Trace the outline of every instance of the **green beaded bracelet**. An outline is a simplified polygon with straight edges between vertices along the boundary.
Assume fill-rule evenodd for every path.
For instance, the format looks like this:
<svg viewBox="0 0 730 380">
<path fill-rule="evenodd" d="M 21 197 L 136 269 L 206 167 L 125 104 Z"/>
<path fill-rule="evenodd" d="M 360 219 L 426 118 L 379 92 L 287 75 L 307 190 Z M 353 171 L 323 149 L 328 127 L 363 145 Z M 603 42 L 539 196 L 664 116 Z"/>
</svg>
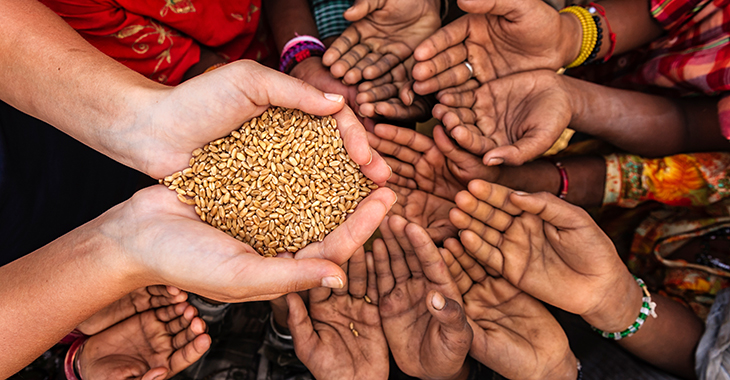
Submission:
<svg viewBox="0 0 730 380">
<path fill-rule="evenodd" d="M 623 331 L 619 332 L 605 332 L 594 327 L 591 328 L 603 337 L 608 339 L 619 340 L 630 337 L 638 331 L 644 323 L 650 314 L 655 319 L 657 316 L 656 311 L 656 303 L 652 302 L 650 294 L 646 285 L 643 280 L 635 276 L 634 278 L 639 286 L 641 287 L 644 294 L 642 298 L 642 304 L 639 315 L 633 324 Z"/>
</svg>

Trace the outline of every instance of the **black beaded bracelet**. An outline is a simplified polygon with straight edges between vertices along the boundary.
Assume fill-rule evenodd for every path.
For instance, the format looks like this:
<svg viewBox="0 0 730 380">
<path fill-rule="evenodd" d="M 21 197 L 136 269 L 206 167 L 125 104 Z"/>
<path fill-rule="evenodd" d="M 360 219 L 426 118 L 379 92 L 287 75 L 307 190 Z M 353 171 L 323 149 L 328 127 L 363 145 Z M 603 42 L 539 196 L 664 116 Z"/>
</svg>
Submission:
<svg viewBox="0 0 730 380">
<path fill-rule="evenodd" d="M 593 62 L 597 56 L 597 55 L 601 49 L 602 44 L 603 30 L 601 24 L 600 17 L 593 15 L 592 18 L 596 25 L 597 29 L 597 36 L 596 43 L 593 49 L 586 60 L 582 65 L 586 65 Z"/>
</svg>

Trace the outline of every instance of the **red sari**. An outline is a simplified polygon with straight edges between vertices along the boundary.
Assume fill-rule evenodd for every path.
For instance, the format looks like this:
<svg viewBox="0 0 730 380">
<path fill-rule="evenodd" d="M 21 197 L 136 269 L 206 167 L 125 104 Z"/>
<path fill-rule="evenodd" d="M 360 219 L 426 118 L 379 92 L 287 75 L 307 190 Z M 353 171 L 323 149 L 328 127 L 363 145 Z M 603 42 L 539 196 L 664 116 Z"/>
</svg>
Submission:
<svg viewBox="0 0 730 380">
<path fill-rule="evenodd" d="M 171 85 L 179 84 L 187 70 L 199 61 L 201 46 L 205 46 L 229 60 L 244 59 L 262 60 L 270 53 L 266 41 L 265 28 L 259 28 L 261 12 L 261 0 L 144 0 L 40 0 L 57 13 L 95 47 L 132 69 L 156 81 Z"/>
</svg>

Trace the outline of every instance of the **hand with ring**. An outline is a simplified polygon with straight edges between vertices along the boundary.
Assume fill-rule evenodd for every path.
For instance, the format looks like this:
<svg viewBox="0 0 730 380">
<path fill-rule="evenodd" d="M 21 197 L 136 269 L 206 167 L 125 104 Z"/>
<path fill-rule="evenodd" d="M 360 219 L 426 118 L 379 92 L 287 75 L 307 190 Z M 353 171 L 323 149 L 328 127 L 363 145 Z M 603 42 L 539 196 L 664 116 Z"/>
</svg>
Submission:
<svg viewBox="0 0 730 380">
<path fill-rule="evenodd" d="M 580 47 L 580 26 L 575 17 L 561 14 L 541 0 L 512 1 L 508 0 L 460 0 L 458 6 L 468 14 L 443 27 L 418 46 L 413 55 L 419 63 L 414 66 L 413 76 L 416 81 L 414 91 L 419 94 L 427 94 L 463 84 L 473 76 L 480 84 L 515 73 L 539 69 L 556 70 L 570 63 L 575 57 Z"/>
</svg>

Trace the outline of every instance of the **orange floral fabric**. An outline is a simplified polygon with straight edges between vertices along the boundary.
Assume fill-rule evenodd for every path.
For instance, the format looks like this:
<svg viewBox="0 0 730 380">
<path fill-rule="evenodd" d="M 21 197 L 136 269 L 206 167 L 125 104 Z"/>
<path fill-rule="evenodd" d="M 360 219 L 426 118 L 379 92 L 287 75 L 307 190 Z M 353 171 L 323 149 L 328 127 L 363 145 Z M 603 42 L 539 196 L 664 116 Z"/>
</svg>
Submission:
<svg viewBox="0 0 730 380">
<path fill-rule="evenodd" d="M 261 17 L 261 0 L 214 1 L 194 0 L 154 0 L 146 1 L 124 0 L 40 0 L 57 13 L 95 47 L 132 69 L 158 82 L 173 85 L 179 84 L 187 70 L 199 61 L 201 46 L 212 50 L 229 60 L 244 59 L 262 60 L 269 54 L 270 46 L 266 38 L 265 28 L 259 28 Z"/>
<path fill-rule="evenodd" d="M 718 268 L 710 267 L 674 257 L 675 253 L 691 240 L 724 228 L 730 225 L 730 199 L 726 199 L 704 208 L 685 208 L 665 206 L 654 211 L 643 220 L 635 232 L 627 264 L 631 272 L 644 279 L 652 290 L 669 297 L 691 308 L 700 318 L 705 319 L 718 292 L 730 286 L 730 273 Z"/>
<path fill-rule="evenodd" d="M 649 159 L 627 154 L 614 154 L 604 157 L 607 165 L 607 177 L 604 195 L 604 205 L 617 205 L 623 207 L 634 207 L 645 201 L 655 201 L 674 206 L 701 206 L 716 202 L 730 195 L 730 183 L 727 178 L 730 171 L 730 153 L 706 153 L 684 154 L 654 159 Z"/>
<path fill-rule="evenodd" d="M 653 159 L 649 159 L 629 154 L 612 154 L 605 156 L 607 173 L 604 195 L 604 205 L 632 208 L 614 220 L 601 223 L 610 235 L 619 236 L 622 226 L 631 225 L 635 215 L 632 211 L 643 209 L 639 205 L 647 206 L 652 211 L 641 222 L 634 232 L 627 263 L 631 272 L 645 280 L 652 291 L 668 296 L 692 309 L 698 316 L 704 319 L 709 311 L 718 292 L 730 286 L 730 273 L 718 268 L 706 266 L 694 261 L 677 258 L 675 254 L 693 239 L 698 238 L 730 225 L 730 185 L 727 178 L 730 173 L 730 152 L 685 154 Z M 655 201 L 663 204 L 651 206 L 646 201 Z M 692 252 L 695 256 L 701 252 Z"/>
</svg>

